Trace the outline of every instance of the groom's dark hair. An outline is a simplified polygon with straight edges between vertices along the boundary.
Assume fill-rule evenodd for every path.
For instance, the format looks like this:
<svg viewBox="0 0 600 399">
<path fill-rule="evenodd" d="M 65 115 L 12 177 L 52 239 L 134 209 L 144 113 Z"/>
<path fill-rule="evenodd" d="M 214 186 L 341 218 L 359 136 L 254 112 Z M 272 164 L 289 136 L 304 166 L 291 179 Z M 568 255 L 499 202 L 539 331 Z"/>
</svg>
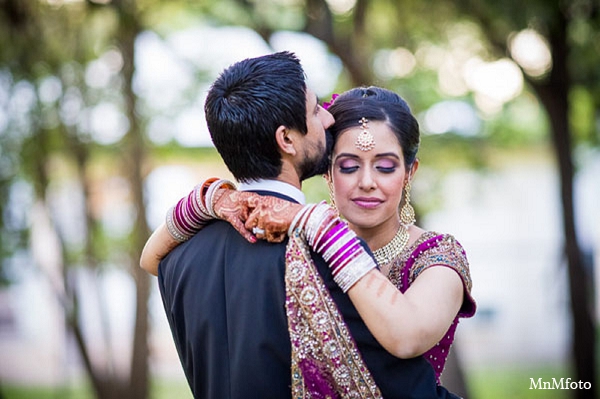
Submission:
<svg viewBox="0 0 600 399">
<path fill-rule="evenodd" d="M 281 52 L 237 62 L 224 70 L 210 88 L 205 105 L 206 120 L 214 144 L 230 171 L 238 181 L 245 182 L 251 180 L 276 178 L 281 172 L 282 163 L 278 145 L 275 139 L 275 131 L 282 125 L 290 129 L 296 129 L 305 134 L 307 130 L 306 119 L 306 88 L 305 75 L 299 60 L 293 53 Z"/>
</svg>

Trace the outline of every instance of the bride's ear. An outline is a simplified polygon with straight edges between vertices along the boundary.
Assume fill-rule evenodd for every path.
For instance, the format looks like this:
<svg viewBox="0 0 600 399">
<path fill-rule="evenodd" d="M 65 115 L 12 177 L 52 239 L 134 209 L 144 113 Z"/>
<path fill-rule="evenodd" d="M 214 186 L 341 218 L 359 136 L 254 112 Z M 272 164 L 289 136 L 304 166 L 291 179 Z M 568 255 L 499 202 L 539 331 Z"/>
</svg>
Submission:
<svg viewBox="0 0 600 399">
<path fill-rule="evenodd" d="M 416 157 L 409 171 L 409 179 L 412 180 L 418 169 L 419 165 L 419 159 L 417 158 Z"/>
<path fill-rule="evenodd" d="M 295 145 L 296 144 L 294 140 L 295 138 L 290 129 L 282 125 L 278 127 L 275 133 L 275 138 L 278 145 L 282 153 L 287 154 L 292 156 L 296 155 L 297 151 Z"/>
</svg>

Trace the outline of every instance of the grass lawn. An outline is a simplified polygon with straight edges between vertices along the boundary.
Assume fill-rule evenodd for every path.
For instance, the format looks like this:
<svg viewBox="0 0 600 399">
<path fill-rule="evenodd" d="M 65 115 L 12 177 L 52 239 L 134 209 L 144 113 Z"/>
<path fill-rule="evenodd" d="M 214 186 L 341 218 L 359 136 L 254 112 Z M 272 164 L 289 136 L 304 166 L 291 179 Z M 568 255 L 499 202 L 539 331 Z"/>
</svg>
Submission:
<svg viewBox="0 0 600 399">
<path fill-rule="evenodd" d="M 65 387 L 31 387 L 8 385 L 4 384 L 1 388 L 0 393 L 0 399 L 96 399 L 89 386 L 85 384 L 76 385 Z M 175 382 L 155 379 L 152 384 L 149 399 L 194 399 L 185 381 L 177 381 Z"/>
<path fill-rule="evenodd" d="M 516 399 L 565 399 L 573 397 L 573 391 L 568 389 L 555 389 L 551 390 L 547 389 L 535 389 L 535 385 L 532 386 L 532 378 L 534 383 L 538 383 L 538 379 L 552 383 L 554 377 L 558 383 L 562 377 L 565 379 L 572 376 L 566 367 L 558 366 L 543 366 L 539 367 L 506 367 L 486 368 L 478 370 L 470 370 L 468 373 L 468 382 L 471 398 L 467 399 L 503 399 L 507 398 Z"/>
</svg>

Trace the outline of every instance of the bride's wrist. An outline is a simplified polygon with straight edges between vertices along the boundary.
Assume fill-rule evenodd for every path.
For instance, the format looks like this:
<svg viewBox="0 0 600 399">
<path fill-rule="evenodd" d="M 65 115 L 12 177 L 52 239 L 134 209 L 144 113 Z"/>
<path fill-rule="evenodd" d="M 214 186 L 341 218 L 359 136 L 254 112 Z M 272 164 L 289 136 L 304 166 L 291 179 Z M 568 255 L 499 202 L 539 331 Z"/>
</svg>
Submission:
<svg viewBox="0 0 600 399">
<path fill-rule="evenodd" d="M 170 208 L 166 216 L 166 224 L 167 230 L 172 238 L 178 242 L 183 242 L 187 240 L 199 231 L 205 225 L 211 220 L 217 218 L 213 208 L 216 201 L 223 193 L 218 191 L 223 191 L 227 188 L 235 189 L 235 185 L 228 180 L 215 178 L 211 178 L 198 185 L 186 196 L 180 199 L 177 204 Z"/>
<path fill-rule="evenodd" d="M 315 252 L 319 253 L 328 264 L 335 282 L 339 285 L 343 292 L 347 292 L 356 282 L 376 266 L 375 262 L 362 246 L 356 235 L 339 217 L 335 211 L 324 202 L 305 206 L 296 216 L 290 228 L 291 233 L 302 233 L 308 244 Z"/>
</svg>

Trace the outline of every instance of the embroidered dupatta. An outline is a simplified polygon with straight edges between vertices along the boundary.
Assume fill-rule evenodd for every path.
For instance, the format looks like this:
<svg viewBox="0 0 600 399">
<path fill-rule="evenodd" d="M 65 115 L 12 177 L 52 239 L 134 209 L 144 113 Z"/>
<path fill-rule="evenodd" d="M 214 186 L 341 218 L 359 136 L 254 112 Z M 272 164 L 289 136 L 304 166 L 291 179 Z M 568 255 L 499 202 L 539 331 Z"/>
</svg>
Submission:
<svg viewBox="0 0 600 399">
<path fill-rule="evenodd" d="M 286 295 L 286 311 L 291 342 L 292 399 L 337 398 L 382 398 L 381 393 L 365 364 L 345 323 L 322 278 L 312 260 L 306 242 L 295 232 L 289 239 L 286 251 L 286 269 L 285 273 Z"/>
</svg>

